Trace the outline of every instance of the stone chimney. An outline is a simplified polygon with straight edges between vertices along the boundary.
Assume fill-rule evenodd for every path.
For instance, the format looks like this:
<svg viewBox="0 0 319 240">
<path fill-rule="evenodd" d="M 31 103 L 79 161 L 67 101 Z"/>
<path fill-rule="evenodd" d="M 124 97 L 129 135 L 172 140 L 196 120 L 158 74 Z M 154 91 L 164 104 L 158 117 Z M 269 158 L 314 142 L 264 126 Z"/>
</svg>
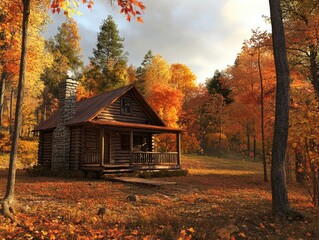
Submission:
<svg viewBox="0 0 319 240">
<path fill-rule="evenodd" d="M 76 92 L 78 84 L 78 81 L 72 79 L 70 75 L 67 79 L 60 83 L 59 88 L 59 94 L 58 117 L 59 121 L 57 126 L 53 133 L 52 151 L 52 155 L 51 170 L 55 171 L 62 170 L 69 170 L 70 146 L 70 128 L 65 125 L 75 114 L 76 96 Z"/>
</svg>

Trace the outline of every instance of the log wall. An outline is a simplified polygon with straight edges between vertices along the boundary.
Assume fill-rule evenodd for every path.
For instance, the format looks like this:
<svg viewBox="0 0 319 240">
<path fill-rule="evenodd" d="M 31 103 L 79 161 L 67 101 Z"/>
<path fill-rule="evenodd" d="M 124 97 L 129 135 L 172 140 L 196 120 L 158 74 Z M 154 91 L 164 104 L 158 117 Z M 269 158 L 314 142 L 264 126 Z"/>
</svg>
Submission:
<svg viewBox="0 0 319 240">
<path fill-rule="evenodd" d="M 79 167 L 82 150 L 82 128 L 80 127 L 74 127 L 72 128 L 71 129 L 71 140 L 70 153 L 69 168 L 72 170 L 79 170 Z"/>
<path fill-rule="evenodd" d="M 38 162 L 41 165 L 45 168 L 51 169 L 52 155 L 52 139 L 53 133 L 52 131 L 48 131 L 46 132 L 40 132 L 39 143 Z"/>
<path fill-rule="evenodd" d="M 130 134 L 127 132 L 111 132 L 110 143 L 110 162 L 114 164 L 126 164 L 130 162 L 130 151 L 125 151 L 121 149 L 121 134 Z"/>
<path fill-rule="evenodd" d="M 101 132 L 99 127 L 89 126 L 87 126 L 83 128 L 82 135 L 82 146 L 81 161 L 80 161 L 82 165 L 95 164 L 101 164 Z"/>
<path fill-rule="evenodd" d="M 40 132 L 39 134 L 39 138 L 38 142 L 39 140 L 38 151 L 38 163 L 39 165 L 43 165 L 43 146 L 44 142 L 43 137 L 43 132 Z"/>
</svg>

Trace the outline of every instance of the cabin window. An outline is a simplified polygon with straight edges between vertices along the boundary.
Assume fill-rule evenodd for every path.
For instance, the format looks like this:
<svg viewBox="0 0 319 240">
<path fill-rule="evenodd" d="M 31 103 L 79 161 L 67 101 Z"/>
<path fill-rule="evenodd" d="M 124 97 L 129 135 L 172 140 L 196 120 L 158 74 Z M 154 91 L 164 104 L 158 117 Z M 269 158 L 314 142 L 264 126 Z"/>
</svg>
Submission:
<svg viewBox="0 0 319 240">
<path fill-rule="evenodd" d="M 131 114 L 132 112 L 132 103 L 131 99 L 127 98 L 121 98 L 121 113 L 124 114 Z"/>
<path fill-rule="evenodd" d="M 125 151 L 129 151 L 130 149 L 130 135 L 126 134 L 121 134 L 121 150 Z"/>
<path fill-rule="evenodd" d="M 147 137 L 144 135 L 134 135 L 133 147 L 135 151 L 148 151 L 147 141 Z"/>
</svg>

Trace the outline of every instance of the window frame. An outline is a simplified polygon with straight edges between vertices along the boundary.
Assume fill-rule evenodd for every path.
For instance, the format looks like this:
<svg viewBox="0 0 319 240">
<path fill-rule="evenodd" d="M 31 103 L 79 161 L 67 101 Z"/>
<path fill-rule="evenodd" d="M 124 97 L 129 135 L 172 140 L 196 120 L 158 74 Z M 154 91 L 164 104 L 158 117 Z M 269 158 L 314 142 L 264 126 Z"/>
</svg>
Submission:
<svg viewBox="0 0 319 240">
<path fill-rule="evenodd" d="M 120 101 L 121 114 L 126 115 L 131 115 L 132 113 L 132 100 L 131 98 L 123 97 L 122 97 Z"/>
</svg>

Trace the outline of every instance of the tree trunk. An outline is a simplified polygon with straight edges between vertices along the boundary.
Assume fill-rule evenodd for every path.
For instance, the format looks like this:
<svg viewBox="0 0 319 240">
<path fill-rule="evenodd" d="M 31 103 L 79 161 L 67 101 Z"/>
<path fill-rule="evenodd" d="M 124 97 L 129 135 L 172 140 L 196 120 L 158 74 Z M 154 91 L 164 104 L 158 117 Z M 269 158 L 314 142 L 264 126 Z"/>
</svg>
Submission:
<svg viewBox="0 0 319 240">
<path fill-rule="evenodd" d="M 311 78 L 312 78 L 311 81 L 314 87 L 314 89 L 316 93 L 317 97 L 319 97 L 319 89 L 318 72 L 318 67 L 316 59 L 317 57 L 317 53 L 315 49 L 314 45 L 310 45 L 309 47 L 310 53 L 310 62 Z"/>
<path fill-rule="evenodd" d="M 247 155 L 249 158 L 250 154 L 250 128 L 248 122 L 246 126 L 247 134 Z"/>
<path fill-rule="evenodd" d="M 16 175 L 16 165 L 18 145 L 19 134 L 21 125 L 21 121 L 23 98 L 23 93 L 25 82 L 26 55 L 27 49 L 28 31 L 28 27 L 30 11 L 30 0 L 23 0 L 23 9 L 22 32 L 22 41 L 20 66 L 19 79 L 17 99 L 16 106 L 14 128 L 11 150 L 10 155 L 10 160 L 8 177 L 6 193 L 4 200 L 2 202 L 2 211 L 4 216 L 9 218 L 14 222 L 14 209 L 15 201 L 14 194 Z"/>
<path fill-rule="evenodd" d="M 218 154 L 218 158 L 222 157 L 221 156 L 221 149 L 222 137 L 222 133 L 221 118 L 221 114 L 219 110 L 218 115 L 218 123 L 219 127 L 218 125 L 219 129 L 219 141 Z"/>
<path fill-rule="evenodd" d="M 256 160 L 257 152 L 257 142 L 255 134 L 253 140 L 254 145 L 253 148 L 254 146 L 253 152 L 254 156 L 253 157 L 254 160 Z"/>
<path fill-rule="evenodd" d="M 265 147 L 265 142 L 264 123 L 264 94 L 263 79 L 261 67 L 260 54 L 260 47 L 258 47 L 258 66 L 260 82 L 260 89 L 261 107 L 261 134 L 262 138 L 261 142 L 262 146 L 262 157 L 263 163 L 264 181 L 266 182 L 268 181 L 267 170 L 266 160 Z"/>
<path fill-rule="evenodd" d="M 200 111 L 200 120 L 199 118 L 200 126 L 200 147 L 202 148 L 203 154 L 204 155 L 206 155 L 207 151 L 205 142 L 204 137 L 204 122 L 203 120 L 204 110 L 201 106 Z"/>
<path fill-rule="evenodd" d="M 284 30 L 281 11 L 280 0 L 269 0 L 271 17 L 273 48 L 276 71 L 276 80 L 277 84 L 276 89 L 276 100 L 275 123 L 271 172 L 272 202 L 272 207 L 273 213 L 278 219 L 291 218 L 301 218 L 301 215 L 291 210 L 290 206 L 289 206 L 285 172 L 286 152 L 288 136 L 289 114 L 289 87 L 290 81 L 288 64 L 286 52 L 286 48 Z"/>
<path fill-rule="evenodd" d="M 0 96 L 0 127 L 3 126 L 3 120 L 4 104 L 4 98 L 6 83 L 5 85 L 6 76 L 5 78 L 5 73 L 2 73 L 1 75 L 1 79 Z"/>
<path fill-rule="evenodd" d="M 10 103 L 10 113 L 9 120 L 10 124 L 9 122 L 10 128 L 10 135 L 11 135 L 13 130 L 12 126 L 13 116 L 13 102 L 14 92 L 13 88 L 11 88 Z"/>
</svg>

